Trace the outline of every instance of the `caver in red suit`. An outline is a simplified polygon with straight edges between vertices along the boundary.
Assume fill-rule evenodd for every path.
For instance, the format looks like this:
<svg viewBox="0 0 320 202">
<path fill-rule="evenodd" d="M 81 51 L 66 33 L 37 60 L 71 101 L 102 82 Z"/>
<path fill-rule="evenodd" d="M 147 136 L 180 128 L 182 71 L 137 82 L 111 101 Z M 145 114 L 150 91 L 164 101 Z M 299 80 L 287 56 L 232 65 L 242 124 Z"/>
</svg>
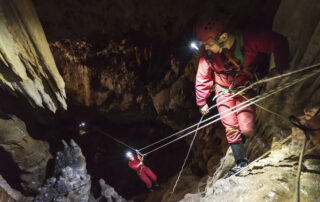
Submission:
<svg viewBox="0 0 320 202">
<path fill-rule="evenodd" d="M 288 41 L 281 35 L 270 31 L 254 30 L 244 30 L 236 32 L 229 32 L 228 27 L 229 21 L 224 19 L 210 18 L 204 16 L 197 22 L 196 33 L 198 38 L 204 46 L 203 56 L 200 58 L 196 78 L 196 100 L 202 114 L 208 113 L 207 100 L 213 87 L 216 95 L 219 95 L 216 101 L 219 113 L 223 116 L 230 112 L 222 113 L 226 110 L 231 108 L 245 101 L 245 99 L 239 95 L 229 99 L 233 95 L 227 91 L 236 89 L 240 86 L 246 86 L 250 81 L 254 71 L 259 71 L 256 61 L 257 56 L 261 53 L 268 54 L 274 54 L 274 59 L 276 68 L 280 73 L 288 67 Z M 238 165 L 242 163 L 245 167 L 247 163 L 242 142 L 243 135 L 252 135 L 254 131 L 255 113 L 254 106 L 251 105 L 229 115 L 221 119 L 226 131 L 227 140 L 230 144 L 236 161 Z M 245 96 L 250 98 L 250 95 Z"/>
<path fill-rule="evenodd" d="M 133 156 L 132 154 L 132 156 L 128 158 L 130 159 L 128 164 L 130 168 L 131 168 L 136 171 L 141 180 L 145 183 L 148 189 L 151 189 L 152 187 L 152 183 L 155 183 L 157 186 L 157 178 L 155 174 L 146 166 L 142 163 L 142 160 L 140 160 L 139 159 L 137 155 Z M 141 157 L 139 158 L 141 159 Z"/>
</svg>

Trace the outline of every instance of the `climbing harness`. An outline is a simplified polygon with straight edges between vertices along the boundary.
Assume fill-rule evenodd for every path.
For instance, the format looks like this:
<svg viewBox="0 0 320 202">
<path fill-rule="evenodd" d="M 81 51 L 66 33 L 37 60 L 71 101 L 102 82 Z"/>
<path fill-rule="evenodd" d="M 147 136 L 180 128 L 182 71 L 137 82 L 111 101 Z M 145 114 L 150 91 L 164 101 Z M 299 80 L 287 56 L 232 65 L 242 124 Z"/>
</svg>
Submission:
<svg viewBox="0 0 320 202">
<path fill-rule="evenodd" d="M 225 88 L 218 84 L 214 84 L 218 86 L 222 89 L 213 99 L 213 100 L 217 99 L 219 96 L 224 95 L 229 93 L 234 95 L 235 93 L 236 95 L 239 90 L 237 90 L 243 88 L 243 86 L 238 87 L 240 88 L 235 89 L 231 89 Z M 283 120 L 287 120 L 287 118 L 283 116 L 278 113 L 275 112 L 260 105 L 256 103 L 251 103 L 253 104 L 257 107 L 265 111 L 275 115 L 283 119 Z M 239 97 L 240 96 L 246 100 L 250 102 L 251 102 L 249 98 L 244 95 L 244 93 L 238 93 Z"/>
<path fill-rule="evenodd" d="M 252 67 L 244 67 L 243 65 L 244 59 L 242 51 L 243 47 L 243 43 L 242 36 L 240 33 L 236 33 L 235 36 L 235 44 L 234 55 L 236 59 L 236 60 L 227 52 L 222 53 L 224 54 L 219 54 L 220 56 L 220 61 L 223 66 L 224 66 L 225 70 L 218 70 L 213 66 L 212 59 L 207 57 L 206 56 L 206 60 L 213 71 L 213 72 L 217 73 L 221 80 L 226 80 L 220 75 L 222 74 L 226 75 L 228 79 L 228 74 L 235 74 L 235 78 L 233 82 L 234 84 L 239 72 L 242 72 L 250 76 L 250 79 L 253 80 L 253 74 L 249 71 L 247 70 L 251 68 Z M 229 65 L 225 64 L 223 56 L 225 56 L 229 63 L 230 63 L 236 67 L 236 68 L 229 69 L 231 65 Z"/>
</svg>

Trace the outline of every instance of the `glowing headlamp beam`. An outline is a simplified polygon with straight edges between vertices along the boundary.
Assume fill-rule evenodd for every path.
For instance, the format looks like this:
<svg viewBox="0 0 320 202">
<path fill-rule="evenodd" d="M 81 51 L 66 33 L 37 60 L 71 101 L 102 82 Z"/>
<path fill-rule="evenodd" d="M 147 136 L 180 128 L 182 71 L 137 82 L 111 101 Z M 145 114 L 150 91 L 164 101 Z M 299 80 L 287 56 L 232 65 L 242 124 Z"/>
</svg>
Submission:
<svg viewBox="0 0 320 202">
<path fill-rule="evenodd" d="M 83 122 L 79 124 L 79 127 L 83 127 L 87 124 L 84 122 Z"/>
<path fill-rule="evenodd" d="M 195 42 L 193 42 L 190 44 L 191 48 L 198 50 L 199 50 L 199 48 Z"/>
<path fill-rule="evenodd" d="M 132 156 L 132 153 L 131 152 L 127 152 L 126 155 L 127 157 Z"/>
</svg>

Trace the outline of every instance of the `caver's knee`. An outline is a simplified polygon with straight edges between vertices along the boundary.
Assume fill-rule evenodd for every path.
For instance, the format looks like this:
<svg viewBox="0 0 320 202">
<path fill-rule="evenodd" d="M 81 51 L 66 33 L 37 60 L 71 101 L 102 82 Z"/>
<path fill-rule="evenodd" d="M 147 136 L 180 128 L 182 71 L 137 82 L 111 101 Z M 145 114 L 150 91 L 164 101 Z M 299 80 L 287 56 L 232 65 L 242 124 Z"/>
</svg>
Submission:
<svg viewBox="0 0 320 202">
<path fill-rule="evenodd" d="M 246 124 L 240 127 L 241 133 L 245 135 L 246 136 L 252 136 L 254 133 L 254 124 Z"/>
<path fill-rule="evenodd" d="M 249 113 L 244 113 L 239 116 L 238 115 L 238 120 L 239 128 L 242 134 L 246 135 L 247 136 L 252 136 L 254 134 L 255 124 L 255 119 L 253 114 Z"/>
</svg>

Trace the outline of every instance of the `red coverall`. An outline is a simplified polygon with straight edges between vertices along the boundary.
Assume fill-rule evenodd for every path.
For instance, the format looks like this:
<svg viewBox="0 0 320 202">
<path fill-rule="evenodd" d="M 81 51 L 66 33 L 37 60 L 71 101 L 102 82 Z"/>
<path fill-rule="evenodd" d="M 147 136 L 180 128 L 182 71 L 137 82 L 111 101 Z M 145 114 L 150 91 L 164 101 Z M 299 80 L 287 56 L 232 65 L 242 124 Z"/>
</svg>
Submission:
<svg viewBox="0 0 320 202">
<path fill-rule="evenodd" d="M 128 162 L 129 167 L 136 171 L 141 180 L 146 183 L 147 188 L 151 188 L 152 186 L 152 182 L 156 182 L 157 181 L 157 177 L 156 176 L 147 166 L 143 165 L 138 165 L 140 162 L 137 156 L 136 157 L 135 155 L 134 160 Z"/>
<path fill-rule="evenodd" d="M 255 65 L 255 59 L 259 53 L 265 53 L 269 54 L 274 53 L 276 68 L 287 68 L 288 64 L 288 57 L 289 53 L 287 40 L 281 35 L 273 32 L 266 32 L 254 30 L 247 30 L 240 32 L 242 36 L 242 41 L 243 67 L 248 69 L 251 73 L 256 68 Z M 239 72 L 235 82 L 234 80 L 236 72 L 234 72 L 227 75 L 214 72 L 209 65 L 208 61 L 203 56 L 199 62 L 196 78 L 196 86 L 195 84 L 197 105 L 201 106 L 206 104 L 206 100 L 210 94 L 210 89 L 215 83 L 218 84 L 224 88 L 229 88 L 230 84 L 234 87 L 245 85 L 250 79 L 250 75 L 244 72 Z M 254 106 L 251 105 L 237 112 L 232 113 L 224 118 L 222 118 L 222 122 L 225 128 L 227 139 L 230 144 L 242 141 L 241 134 L 248 135 L 252 135 L 254 131 L 254 123 L 255 119 Z M 229 98 L 232 94 L 228 93 L 218 97 L 216 101 L 218 106 L 218 110 L 220 114 L 224 111 L 246 100 L 239 95 L 222 104 L 218 104 Z M 219 54 L 212 54 L 212 65 L 217 71 L 226 70 L 223 64 L 227 65 L 229 69 L 237 68 L 225 57 L 223 57 Z M 232 49 L 227 51 L 232 58 L 236 61 L 238 60 L 234 56 L 234 51 Z M 216 95 L 222 90 L 217 84 L 215 90 Z M 229 112 L 225 112 L 222 116 L 226 115 Z"/>
</svg>

